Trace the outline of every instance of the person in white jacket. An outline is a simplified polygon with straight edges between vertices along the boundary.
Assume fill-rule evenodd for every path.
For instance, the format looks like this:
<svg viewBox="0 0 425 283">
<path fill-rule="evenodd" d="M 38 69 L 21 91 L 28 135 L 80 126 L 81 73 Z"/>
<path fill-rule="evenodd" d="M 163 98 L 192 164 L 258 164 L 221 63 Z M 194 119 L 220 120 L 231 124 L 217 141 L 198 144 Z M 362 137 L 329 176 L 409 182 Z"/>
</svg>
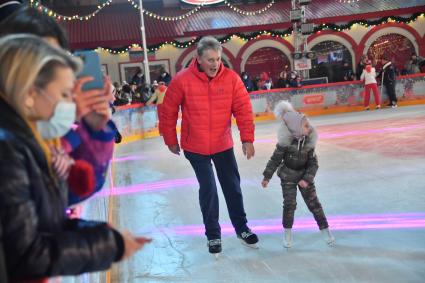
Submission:
<svg viewBox="0 0 425 283">
<path fill-rule="evenodd" d="M 360 79 L 364 82 L 365 86 L 365 90 L 364 105 L 366 111 L 370 110 L 369 104 L 370 98 L 370 93 L 371 89 L 373 91 L 376 105 L 376 109 L 380 109 L 381 108 L 380 101 L 380 96 L 377 84 L 376 77 L 376 72 L 374 67 L 372 67 L 371 62 L 370 60 L 366 60 L 366 65 L 361 75 Z"/>
</svg>

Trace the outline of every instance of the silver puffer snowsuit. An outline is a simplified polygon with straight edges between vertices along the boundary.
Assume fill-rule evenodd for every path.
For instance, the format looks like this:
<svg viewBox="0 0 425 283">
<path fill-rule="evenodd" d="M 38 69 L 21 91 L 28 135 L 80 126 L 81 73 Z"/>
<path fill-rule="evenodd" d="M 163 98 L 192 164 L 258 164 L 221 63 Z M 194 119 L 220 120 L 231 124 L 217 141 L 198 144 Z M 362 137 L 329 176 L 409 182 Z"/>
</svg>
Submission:
<svg viewBox="0 0 425 283">
<path fill-rule="evenodd" d="M 292 228 L 294 220 L 294 214 L 297 204 L 296 200 L 297 190 L 297 185 L 300 180 L 304 180 L 310 184 L 307 188 L 299 188 L 305 202 L 312 213 L 318 225 L 320 230 L 328 228 L 328 223 L 320 202 L 317 196 L 314 182 L 314 178 L 318 169 L 318 161 L 315 152 L 315 147 L 317 140 L 317 133 L 314 128 L 308 136 L 301 140 L 295 139 L 285 124 L 286 123 L 282 123 L 278 132 L 278 144 L 263 173 L 264 179 L 269 180 L 277 169 L 277 175 L 280 176 L 283 195 L 283 214 L 282 223 L 284 228 Z"/>
</svg>

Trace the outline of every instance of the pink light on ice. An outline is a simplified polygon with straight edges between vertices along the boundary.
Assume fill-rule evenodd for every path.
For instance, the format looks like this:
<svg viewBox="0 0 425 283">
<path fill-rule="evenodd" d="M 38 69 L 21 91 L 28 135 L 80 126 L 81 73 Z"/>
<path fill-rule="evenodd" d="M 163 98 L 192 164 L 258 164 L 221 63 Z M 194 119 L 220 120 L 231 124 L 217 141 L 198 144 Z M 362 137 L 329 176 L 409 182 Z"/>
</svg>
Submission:
<svg viewBox="0 0 425 283">
<path fill-rule="evenodd" d="M 402 213 L 398 214 L 378 214 L 356 215 L 344 215 L 327 217 L 330 226 L 333 231 L 344 230 L 375 230 L 398 229 L 412 229 L 414 228 L 425 229 L 425 213 Z M 264 219 L 262 220 L 255 220 L 249 221 L 249 225 L 254 232 L 261 234 L 282 233 L 283 229 L 280 219 Z M 180 226 L 161 229 L 177 235 L 188 236 L 197 236 L 204 235 L 204 225 L 187 225 L 185 226 Z M 301 231 L 318 231 L 317 225 L 313 218 L 300 218 L 295 219 L 294 230 Z M 235 233 L 233 228 L 230 223 L 221 224 L 222 235 L 232 235 Z"/>
<path fill-rule="evenodd" d="M 191 186 L 199 184 L 195 178 L 187 178 L 185 179 L 172 179 L 164 181 L 152 182 L 133 185 L 121 187 L 113 187 L 110 189 L 106 188 L 95 195 L 101 197 L 110 196 L 110 195 L 114 196 L 146 192 L 151 192 L 186 186 Z"/>
</svg>

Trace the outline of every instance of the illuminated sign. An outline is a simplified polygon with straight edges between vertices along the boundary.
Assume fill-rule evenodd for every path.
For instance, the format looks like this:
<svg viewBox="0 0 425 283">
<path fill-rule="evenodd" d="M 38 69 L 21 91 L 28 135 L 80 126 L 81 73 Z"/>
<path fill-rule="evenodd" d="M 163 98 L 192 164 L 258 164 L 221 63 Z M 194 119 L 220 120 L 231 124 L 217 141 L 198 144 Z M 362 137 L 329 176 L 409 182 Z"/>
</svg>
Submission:
<svg viewBox="0 0 425 283">
<path fill-rule="evenodd" d="M 197 5 L 202 5 L 200 4 L 207 5 L 219 3 L 225 1 L 223 0 L 180 0 L 183 2 L 188 4 Z"/>
<path fill-rule="evenodd" d="M 323 104 L 325 99 L 325 94 L 315 94 L 313 95 L 307 95 L 303 97 L 303 103 L 306 105 L 319 104 Z"/>
</svg>

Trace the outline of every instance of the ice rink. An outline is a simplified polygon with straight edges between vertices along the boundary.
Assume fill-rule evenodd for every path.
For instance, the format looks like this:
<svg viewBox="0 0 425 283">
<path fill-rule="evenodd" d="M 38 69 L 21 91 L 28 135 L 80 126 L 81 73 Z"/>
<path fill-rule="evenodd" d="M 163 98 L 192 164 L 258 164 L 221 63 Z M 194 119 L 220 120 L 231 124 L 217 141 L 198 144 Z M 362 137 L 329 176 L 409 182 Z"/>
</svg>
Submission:
<svg viewBox="0 0 425 283">
<path fill-rule="evenodd" d="M 114 267 L 111 272 L 86 275 L 75 279 L 65 278 L 64 282 L 289 282 L 386 282 L 425 282 L 425 105 L 373 111 L 311 117 L 312 124 L 316 126 L 319 133 L 319 141 L 316 149 L 320 167 L 316 177 L 317 192 L 337 241 L 335 247 L 327 247 L 311 215 L 299 194 L 294 229 L 294 246 L 288 250 L 282 246 L 283 233 L 281 224 L 282 196 L 279 180 L 275 175 L 266 190 L 261 187 L 262 173 L 275 147 L 278 121 L 256 123 L 255 158 L 246 161 L 242 153 L 237 128 L 234 127 L 235 150 L 240 172 L 248 225 L 260 236 L 259 249 L 250 249 L 240 244 L 231 226 L 223 196 L 220 191 L 220 221 L 223 233 L 223 252 L 218 260 L 208 253 L 198 198 L 198 185 L 190 164 L 184 157 L 171 154 L 160 137 L 117 146 L 109 179 L 103 190 L 82 206 L 84 218 L 108 220 L 117 228 L 153 238 L 153 242 L 129 260 Z"/>
</svg>

